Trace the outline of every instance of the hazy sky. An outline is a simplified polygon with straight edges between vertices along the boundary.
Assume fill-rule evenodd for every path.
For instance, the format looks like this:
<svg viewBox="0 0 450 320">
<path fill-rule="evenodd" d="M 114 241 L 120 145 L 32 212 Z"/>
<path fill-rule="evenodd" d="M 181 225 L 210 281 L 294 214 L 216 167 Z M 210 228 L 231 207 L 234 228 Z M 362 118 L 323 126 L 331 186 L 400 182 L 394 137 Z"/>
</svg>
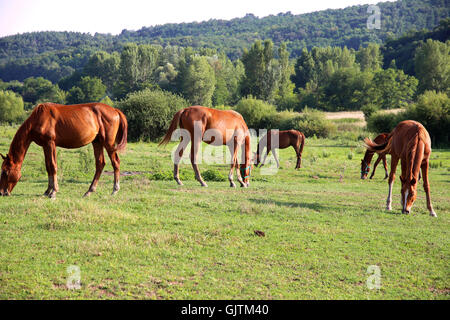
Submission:
<svg viewBox="0 0 450 320">
<path fill-rule="evenodd" d="M 218 1 L 196 0 L 158 0 L 154 1 L 124 0 L 19 0 L 0 0 L 0 36 L 35 31 L 74 31 L 96 33 L 94 32 L 119 34 L 123 29 L 136 30 L 144 26 L 148 26 L 167 23 L 202 21 L 212 19 L 231 19 L 237 17 L 242 17 L 247 13 L 252 13 L 259 17 L 290 11 L 294 14 L 310 12 L 331 8 L 341 8 L 358 4 L 374 4 L 380 1 L 362 0 L 279 0 L 222 0 Z"/>
</svg>

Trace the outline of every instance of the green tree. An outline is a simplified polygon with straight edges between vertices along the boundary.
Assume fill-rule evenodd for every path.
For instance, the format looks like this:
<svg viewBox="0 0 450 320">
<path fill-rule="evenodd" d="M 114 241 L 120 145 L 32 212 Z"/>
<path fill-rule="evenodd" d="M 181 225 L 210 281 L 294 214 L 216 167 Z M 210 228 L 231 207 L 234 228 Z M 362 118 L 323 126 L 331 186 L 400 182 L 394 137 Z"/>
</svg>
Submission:
<svg viewBox="0 0 450 320">
<path fill-rule="evenodd" d="M 386 70 L 380 70 L 375 73 L 369 94 L 373 103 L 383 109 L 389 109 L 403 107 L 412 102 L 417 89 L 418 81 L 415 77 L 404 74 L 403 70 L 393 69 L 390 68 Z"/>
<path fill-rule="evenodd" d="M 380 69 L 382 65 L 382 56 L 380 51 L 380 47 L 378 44 L 370 43 L 365 48 L 361 47 L 359 49 L 356 53 L 356 62 L 360 65 L 361 71 L 376 70 Z"/>
<path fill-rule="evenodd" d="M 193 104 L 207 106 L 212 106 L 212 98 L 215 87 L 215 77 L 213 68 L 211 67 L 206 57 L 194 57 L 187 69 L 183 85 L 183 92 L 186 98 Z"/>
<path fill-rule="evenodd" d="M 416 75 L 419 80 L 419 91 L 424 92 L 425 90 L 448 91 L 450 87 L 450 40 L 445 43 L 438 41 L 428 39 L 423 45 L 416 50 L 415 59 L 414 59 Z"/>
<path fill-rule="evenodd" d="M 53 84 L 48 80 L 47 80 L 42 77 L 35 78 L 32 77 L 25 79 L 22 89 L 21 93 L 25 102 L 28 102 L 34 105 L 39 102 L 44 102 L 65 103 L 65 94 L 58 86 Z"/>
<path fill-rule="evenodd" d="M 85 76 L 78 82 L 76 86 L 72 87 L 67 97 L 67 102 L 70 104 L 84 103 L 91 102 L 97 102 L 105 96 L 106 91 L 106 87 L 99 78 L 92 78 L 88 76 Z"/>
<path fill-rule="evenodd" d="M 0 122 L 14 122 L 21 121 L 25 115 L 24 108 L 24 103 L 22 97 L 11 91 L 0 91 Z"/>
<path fill-rule="evenodd" d="M 243 96 L 251 95 L 258 99 L 269 101 L 273 98 L 279 78 L 279 69 L 273 58 L 273 43 L 269 40 L 264 41 L 264 44 L 258 39 L 249 50 L 245 49 L 242 58 L 245 70 L 245 74 L 242 80 L 241 87 L 241 92 Z"/>
<path fill-rule="evenodd" d="M 118 80 L 119 69 L 120 63 L 120 57 L 119 53 L 115 52 L 111 54 L 104 51 L 96 51 L 90 58 L 83 70 L 85 74 L 91 77 L 96 77 L 102 80 L 102 81 L 106 86 L 108 91 L 111 92 L 113 88 L 114 83 Z"/>
</svg>

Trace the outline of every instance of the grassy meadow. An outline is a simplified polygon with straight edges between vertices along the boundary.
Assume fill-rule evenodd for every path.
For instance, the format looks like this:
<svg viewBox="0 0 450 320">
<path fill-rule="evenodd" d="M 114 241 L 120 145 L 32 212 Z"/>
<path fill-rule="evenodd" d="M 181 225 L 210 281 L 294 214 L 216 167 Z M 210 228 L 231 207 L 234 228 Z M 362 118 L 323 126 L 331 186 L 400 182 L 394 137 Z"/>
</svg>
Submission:
<svg viewBox="0 0 450 320">
<path fill-rule="evenodd" d="M 75 150 L 58 149 L 60 191 L 54 201 L 42 196 L 48 184 L 42 149 L 33 143 L 25 159 L 21 179 L 10 197 L 0 197 L 0 299 L 442 299 L 448 299 L 450 292 L 449 242 L 450 212 L 450 150 L 433 149 L 430 169 L 431 195 L 438 218 L 430 217 L 426 208 L 425 196 L 421 183 L 411 215 L 402 215 L 400 205 L 400 182 L 398 177 L 394 187 L 393 212 L 384 209 L 388 189 L 381 164 L 373 180 L 360 181 L 360 162 L 364 151 L 361 140 L 365 133 L 354 121 L 336 121 L 339 132 L 337 139 L 307 139 L 303 154 L 302 169 L 294 171 L 296 159 L 293 149 L 279 150 L 281 167 L 275 175 L 264 175 L 258 167 L 253 170 L 250 188 L 231 189 L 227 180 L 228 165 L 199 165 L 209 186 L 203 189 L 195 179 L 190 164 L 181 165 L 181 177 L 185 186 L 178 186 L 172 178 L 171 152 L 175 144 L 160 149 L 155 143 L 129 143 L 125 152 L 121 154 L 121 171 L 134 173 L 121 178 L 121 191 L 112 198 L 113 177 L 107 173 L 102 175 L 97 191 L 88 198 L 82 198 L 90 183 L 94 173 L 93 151 L 91 145 Z M 6 153 L 17 127 L 1 126 L 0 131 L 0 152 Z M 81 288 L 71 290 L 66 287 L 69 266 L 76 266 L 80 269 Z M 369 289 L 365 283 L 371 274 L 366 271 L 373 265 L 379 266 L 381 283 L 380 289 Z M 264 231 L 265 237 L 256 236 L 254 230 Z M 108 158 L 105 171 L 113 171 Z"/>
</svg>

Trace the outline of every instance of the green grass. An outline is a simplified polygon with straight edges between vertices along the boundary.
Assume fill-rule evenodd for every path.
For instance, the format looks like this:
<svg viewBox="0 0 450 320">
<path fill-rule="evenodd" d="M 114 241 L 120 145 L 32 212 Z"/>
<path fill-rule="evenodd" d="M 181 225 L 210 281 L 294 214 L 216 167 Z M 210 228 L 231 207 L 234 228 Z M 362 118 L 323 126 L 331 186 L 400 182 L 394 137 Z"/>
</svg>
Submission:
<svg viewBox="0 0 450 320">
<path fill-rule="evenodd" d="M 112 198 L 112 176 L 103 174 L 96 192 L 88 200 L 81 197 L 89 186 L 94 172 L 93 153 L 90 146 L 77 150 L 60 150 L 58 156 L 60 168 L 60 191 L 55 202 L 43 197 L 47 182 L 42 150 L 33 143 L 25 160 L 22 177 L 11 197 L 0 197 L 0 299 L 340 299 L 448 299 L 450 291 L 449 247 L 450 205 L 450 150 L 433 150 L 432 161 L 440 164 L 430 170 L 433 203 L 439 218 L 431 218 L 427 212 L 424 193 L 421 187 L 411 215 L 400 214 L 400 180 L 395 181 L 392 213 L 384 210 L 387 186 L 381 166 L 372 181 L 359 180 L 360 160 L 364 151 L 359 142 L 342 139 L 307 139 L 303 156 L 303 169 L 295 172 L 295 152 L 291 149 L 279 151 L 281 167 L 276 175 L 260 175 L 260 169 L 253 169 L 250 189 L 230 189 L 227 181 L 208 181 L 209 188 L 203 188 L 194 180 L 191 165 L 182 165 L 183 187 L 165 178 L 172 169 L 170 153 L 175 144 L 160 149 L 153 143 L 131 143 L 121 157 L 121 171 L 143 171 L 140 175 L 122 177 L 120 194 Z M 81 271 L 81 290 L 66 289 L 67 267 L 77 265 Z M 366 285 L 367 269 L 371 265 L 378 265 L 381 271 L 381 289 L 369 290 Z M 209 171 L 212 180 L 228 176 L 228 166 L 200 164 L 202 172 Z M 16 128 L 0 127 L 0 152 L 6 152 Z M 265 237 L 254 236 L 255 229 L 265 232 Z M 112 171 L 109 160 L 104 170 Z"/>
</svg>

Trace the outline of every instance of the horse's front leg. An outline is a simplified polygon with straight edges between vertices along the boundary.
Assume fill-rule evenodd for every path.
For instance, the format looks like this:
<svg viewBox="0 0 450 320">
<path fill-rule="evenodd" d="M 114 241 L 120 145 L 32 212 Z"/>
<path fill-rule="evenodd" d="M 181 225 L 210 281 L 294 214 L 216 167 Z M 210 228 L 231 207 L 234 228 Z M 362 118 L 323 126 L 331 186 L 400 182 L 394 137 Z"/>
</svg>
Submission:
<svg viewBox="0 0 450 320">
<path fill-rule="evenodd" d="M 44 194 L 46 196 L 52 199 L 56 198 L 56 194 L 59 190 L 57 179 L 57 172 L 56 149 L 56 144 L 52 141 L 43 147 L 44 151 L 46 165 L 46 169 L 48 174 L 48 187 Z"/>
<path fill-rule="evenodd" d="M 201 176 L 197 163 L 197 155 L 202 141 L 194 138 L 191 144 L 191 155 L 190 153 L 191 162 L 195 175 L 196 180 L 204 187 L 208 187 L 208 186 L 204 181 Z"/>
<path fill-rule="evenodd" d="M 277 168 L 281 167 L 280 166 L 280 165 L 276 152 L 276 148 L 273 148 L 272 152 L 274 157 L 277 164 Z"/>
</svg>

